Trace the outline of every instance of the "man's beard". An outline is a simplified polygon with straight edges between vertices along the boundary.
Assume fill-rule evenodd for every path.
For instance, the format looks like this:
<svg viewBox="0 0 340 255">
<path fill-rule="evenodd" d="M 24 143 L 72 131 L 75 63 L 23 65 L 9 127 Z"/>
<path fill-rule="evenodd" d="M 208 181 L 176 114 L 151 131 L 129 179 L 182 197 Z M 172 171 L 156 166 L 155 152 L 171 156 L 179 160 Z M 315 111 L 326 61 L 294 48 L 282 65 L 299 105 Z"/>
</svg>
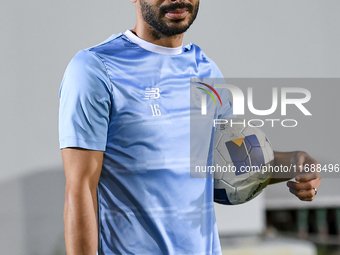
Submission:
<svg viewBox="0 0 340 255">
<path fill-rule="evenodd" d="M 192 24 L 196 18 L 198 13 L 199 7 L 199 2 L 194 6 L 188 3 L 183 3 L 185 2 L 170 4 L 172 5 L 161 6 L 158 11 L 156 10 L 144 0 L 140 0 L 141 8 L 142 15 L 144 19 L 155 31 L 155 32 L 165 36 L 171 36 L 181 34 L 187 31 Z M 186 8 L 191 15 L 189 20 L 188 20 L 187 24 L 181 25 L 176 24 L 179 23 L 183 20 L 175 20 L 171 21 L 174 25 L 172 26 L 167 24 L 161 19 L 167 12 L 172 11 L 178 9 L 183 9 Z"/>
</svg>

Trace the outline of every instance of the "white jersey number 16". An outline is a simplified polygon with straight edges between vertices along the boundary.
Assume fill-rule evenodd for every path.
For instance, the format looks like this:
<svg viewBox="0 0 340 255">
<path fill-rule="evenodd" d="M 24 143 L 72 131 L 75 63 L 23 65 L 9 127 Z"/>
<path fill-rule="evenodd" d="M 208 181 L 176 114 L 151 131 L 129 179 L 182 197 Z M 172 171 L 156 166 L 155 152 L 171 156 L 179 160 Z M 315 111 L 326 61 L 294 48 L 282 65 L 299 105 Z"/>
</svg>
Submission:
<svg viewBox="0 0 340 255">
<path fill-rule="evenodd" d="M 157 117 L 162 116 L 161 112 L 159 108 L 159 105 L 157 104 L 153 104 L 155 105 L 150 105 L 152 111 L 153 117 Z"/>
</svg>

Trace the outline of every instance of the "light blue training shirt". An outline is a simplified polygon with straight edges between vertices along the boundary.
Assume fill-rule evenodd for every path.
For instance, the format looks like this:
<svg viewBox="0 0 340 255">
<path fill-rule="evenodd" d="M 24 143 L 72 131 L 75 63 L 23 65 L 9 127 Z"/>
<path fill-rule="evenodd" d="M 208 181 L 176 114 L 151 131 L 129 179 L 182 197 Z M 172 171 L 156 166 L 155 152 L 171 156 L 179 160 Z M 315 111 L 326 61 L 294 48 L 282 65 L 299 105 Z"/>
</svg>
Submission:
<svg viewBox="0 0 340 255">
<path fill-rule="evenodd" d="M 200 114 L 200 108 L 190 103 L 190 78 L 218 78 L 223 77 L 217 66 L 194 44 L 177 48 L 166 48 L 144 41 L 128 30 L 124 33 L 112 36 L 104 42 L 94 47 L 78 52 L 69 64 L 65 73 L 60 90 L 60 103 L 59 126 L 60 148 L 77 147 L 92 150 L 104 151 L 103 165 L 98 188 L 99 255 L 118 254 L 172 254 L 176 255 L 185 254 L 205 255 L 210 254 L 221 254 L 213 204 L 213 178 L 190 178 L 190 159 L 200 159 L 211 165 L 213 128 L 198 140 L 199 149 L 190 150 L 190 112 Z M 224 105 L 216 108 L 211 118 L 231 115 L 232 108 L 226 91 L 219 90 Z"/>
</svg>

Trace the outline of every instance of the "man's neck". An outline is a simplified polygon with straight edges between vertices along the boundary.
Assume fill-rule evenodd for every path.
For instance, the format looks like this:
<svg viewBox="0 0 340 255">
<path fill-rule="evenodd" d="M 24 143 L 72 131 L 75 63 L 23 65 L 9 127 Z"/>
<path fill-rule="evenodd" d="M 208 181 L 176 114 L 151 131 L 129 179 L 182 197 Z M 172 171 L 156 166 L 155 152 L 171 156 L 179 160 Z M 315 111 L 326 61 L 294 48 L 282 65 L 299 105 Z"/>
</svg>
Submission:
<svg viewBox="0 0 340 255">
<path fill-rule="evenodd" d="M 151 43 L 164 47 L 175 48 L 182 46 L 183 43 L 184 33 L 182 34 L 171 36 L 165 36 L 158 33 L 152 28 L 148 25 L 144 24 L 143 25 L 139 25 L 137 24 L 135 28 L 131 31 L 135 34 L 140 38 Z"/>
</svg>

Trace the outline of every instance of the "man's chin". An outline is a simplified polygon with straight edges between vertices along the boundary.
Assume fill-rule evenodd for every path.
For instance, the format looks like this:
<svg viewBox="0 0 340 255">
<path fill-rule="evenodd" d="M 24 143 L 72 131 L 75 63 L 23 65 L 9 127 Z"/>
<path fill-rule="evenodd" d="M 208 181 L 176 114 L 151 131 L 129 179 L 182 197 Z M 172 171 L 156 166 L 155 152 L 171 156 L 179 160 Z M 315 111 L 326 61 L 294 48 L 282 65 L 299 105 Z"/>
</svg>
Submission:
<svg viewBox="0 0 340 255">
<path fill-rule="evenodd" d="M 177 19 L 171 20 L 164 18 L 162 20 L 163 22 L 158 23 L 158 26 L 151 26 L 156 30 L 154 31 L 160 35 L 167 36 L 173 36 L 181 34 L 185 32 L 189 29 L 190 25 L 190 18 L 186 17 L 183 19 Z"/>
<path fill-rule="evenodd" d="M 185 31 L 190 27 L 189 22 L 185 19 L 181 19 L 183 20 L 172 20 L 166 23 L 167 26 L 169 30 L 185 30 Z"/>
</svg>

